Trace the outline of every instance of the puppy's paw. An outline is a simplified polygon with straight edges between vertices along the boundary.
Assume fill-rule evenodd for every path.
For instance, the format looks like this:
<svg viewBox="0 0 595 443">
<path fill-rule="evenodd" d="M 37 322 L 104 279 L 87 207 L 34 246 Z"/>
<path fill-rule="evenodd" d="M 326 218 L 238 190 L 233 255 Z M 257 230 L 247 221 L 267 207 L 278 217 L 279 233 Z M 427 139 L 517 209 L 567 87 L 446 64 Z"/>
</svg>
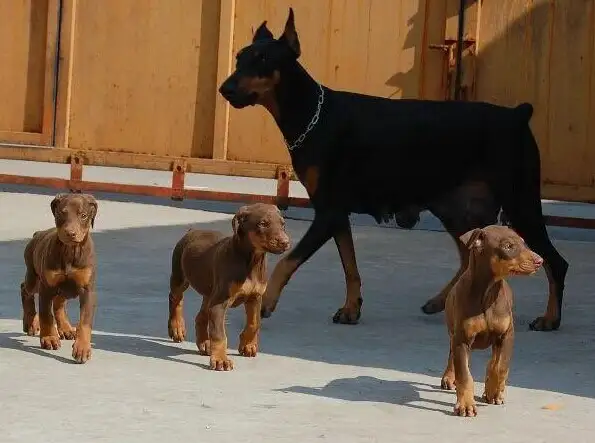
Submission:
<svg viewBox="0 0 595 443">
<path fill-rule="evenodd" d="M 216 356 L 218 357 L 211 356 L 210 363 L 210 369 L 218 371 L 228 371 L 232 370 L 234 366 L 232 360 L 225 355 L 221 356 Z"/>
<path fill-rule="evenodd" d="M 240 342 L 240 345 L 238 349 L 238 351 L 241 356 L 248 357 L 254 357 L 257 355 L 258 349 L 258 344 L 255 340 L 254 342 L 249 342 L 244 344 Z"/>
<path fill-rule="evenodd" d="M 58 335 L 46 335 L 40 337 L 40 344 L 42 349 L 51 350 L 57 350 L 61 347 L 61 343 L 60 339 Z"/>
<path fill-rule="evenodd" d="M 441 389 L 446 390 L 454 390 L 456 386 L 455 381 L 454 375 L 447 374 L 442 377 L 441 382 Z"/>
<path fill-rule="evenodd" d="M 40 333 L 40 327 L 39 318 L 37 314 L 31 316 L 24 316 L 23 321 L 23 332 L 30 336 L 34 336 Z"/>
<path fill-rule="evenodd" d="M 75 339 L 76 335 L 76 328 L 74 327 L 69 323 L 65 323 L 58 325 L 57 330 L 60 338 L 63 339 L 67 340 L 71 340 Z"/>
<path fill-rule="evenodd" d="M 433 298 L 429 300 L 421 307 L 422 312 L 428 315 L 436 314 L 437 313 L 441 312 L 445 309 L 445 305 L 444 300 L 441 299 L 437 300 Z"/>
<path fill-rule="evenodd" d="M 185 341 L 186 333 L 185 322 L 182 317 L 174 317 L 169 320 L 168 325 L 168 332 L 169 336 L 173 341 L 177 343 Z"/>
<path fill-rule="evenodd" d="M 91 357 L 92 349 L 91 344 L 88 340 L 79 338 L 74 341 L 72 348 L 72 356 L 74 360 L 78 363 L 86 363 Z"/>
<path fill-rule="evenodd" d="M 211 354 L 210 344 L 210 340 L 205 340 L 197 343 L 198 351 L 200 355 L 207 356 Z"/>
<path fill-rule="evenodd" d="M 486 389 L 482 397 L 482 399 L 485 403 L 493 405 L 500 405 L 504 404 L 505 397 L 504 396 L 504 391 L 502 391 L 498 390 L 494 392 L 490 392 Z"/>
<path fill-rule="evenodd" d="M 477 414 L 477 409 L 475 401 L 472 393 L 471 393 L 457 398 L 457 401 L 454 408 L 454 414 L 463 417 L 475 417 Z"/>
</svg>

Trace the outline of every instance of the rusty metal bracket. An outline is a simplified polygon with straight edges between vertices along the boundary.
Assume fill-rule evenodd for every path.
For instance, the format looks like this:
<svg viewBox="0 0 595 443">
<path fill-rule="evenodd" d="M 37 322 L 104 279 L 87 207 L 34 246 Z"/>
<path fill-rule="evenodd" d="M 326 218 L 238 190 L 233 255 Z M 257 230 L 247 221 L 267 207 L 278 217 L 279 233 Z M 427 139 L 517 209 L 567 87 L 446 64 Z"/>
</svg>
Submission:
<svg viewBox="0 0 595 443">
<path fill-rule="evenodd" d="M 187 167 L 186 160 L 178 159 L 173 162 L 172 172 L 171 199 L 174 200 L 180 201 L 184 199 L 184 189 L 185 175 Z"/>
<path fill-rule="evenodd" d="M 277 206 L 282 210 L 286 210 L 289 205 L 289 190 L 290 176 L 289 172 L 287 168 L 283 166 L 279 166 L 277 169 L 277 192 L 276 196 Z"/>
<path fill-rule="evenodd" d="M 445 99 L 448 100 L 461 96 L 466 96 L 463 91 L 467 88 L 461 85 L 457 86 L 455 80 L 458 71 L 462 69 L 461 66 L 457 68 L 457 59 L 458 41 L 455 39 L 445 39 L 443 44 L 430 44 L 429 48 L 433 50 L 439 50 L 444 52 L 446 76 L 445 95 Z M 475 39 L 463 39 L 462 52 L 468 51 L 468 56 L 474 56 L 475 52 L 474 48 L 476 43 Z"/>
<path fill-rule="evenodd" d="M 83 173 L 84 157 L 82 153 L 76 152 L 71 155 L 70 160 L 70 171 L 69 188 L 71 192 L 81 192 L 80 182 L 82 181 Z"/>
</svg>

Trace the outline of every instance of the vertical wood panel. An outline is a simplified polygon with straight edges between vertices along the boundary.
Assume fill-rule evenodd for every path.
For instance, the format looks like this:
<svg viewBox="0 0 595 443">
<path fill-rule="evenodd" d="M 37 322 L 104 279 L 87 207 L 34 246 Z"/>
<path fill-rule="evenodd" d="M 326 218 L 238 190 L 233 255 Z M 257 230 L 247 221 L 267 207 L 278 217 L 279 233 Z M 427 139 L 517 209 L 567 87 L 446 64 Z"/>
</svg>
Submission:
<svg viewBox="0 0 595 443">
<path fill-rule="evenodd" d="M 23 1 L 0 2 L 0 39 L 3 43 L 0 54 L 0 95 L 2 102 L 0 109 L 0 141 L 40 144 L 50 144 L 52 135 L 54 118 L 54 72 L 56 64 L 56 49 L 58 18 L 58 0 L 21 0 Z"/>
<path fill-rule="evenodd" d="M 77 0 L 75 23 L 69 126 L 69 146 L 73 148 L 184 156 L 209 154 L 212 137 L 212 102 L 207 105 L 204 101 L 214 100 L 215 72 L 213 48 L 205 47 L 217 42 L 201 41 L 201 26 L 207 19 L 202 16 L 204 2 L 196 0 Z M 201 66 L 201 44 L 207 52 L 206 66 Z M 207 85 L 199 85 L 199 79 L 210 79 Z M 219 26 L 216 15 L 211 22 L 213 26 Z M 197 99 L 204 102 L 197 106 Z M 206 35 L 218 34 L 210 31 Z M 201 71 L 211 69 L 213 73 Z"/>
</svg>

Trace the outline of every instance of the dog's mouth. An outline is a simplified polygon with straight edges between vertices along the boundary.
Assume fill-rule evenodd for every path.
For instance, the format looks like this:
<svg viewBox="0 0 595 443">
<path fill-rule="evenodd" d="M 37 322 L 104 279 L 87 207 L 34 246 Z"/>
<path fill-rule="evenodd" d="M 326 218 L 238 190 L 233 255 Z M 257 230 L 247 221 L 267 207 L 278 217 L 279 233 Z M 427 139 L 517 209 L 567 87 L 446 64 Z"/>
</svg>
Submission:
<svg viewBox="0 0 595 443">
<path fill-rule="evenodd" d="M 230 105 L 236 109 L 240 109 L 244 108 L 248 106 L 254 106 L 258 98 L 258 93 L 252 93 L 248 94 L 233 92 L 222 93 L 222 95 L 230 104 Z"/>
<path fill-rule="evenodd" d="M 267 252 L 272 253 L 278 255 L 283 253 L 287 251 L 291 246 L 290 242 L 276 242 L 269 244 L 266 248 Z"/>
</svg>

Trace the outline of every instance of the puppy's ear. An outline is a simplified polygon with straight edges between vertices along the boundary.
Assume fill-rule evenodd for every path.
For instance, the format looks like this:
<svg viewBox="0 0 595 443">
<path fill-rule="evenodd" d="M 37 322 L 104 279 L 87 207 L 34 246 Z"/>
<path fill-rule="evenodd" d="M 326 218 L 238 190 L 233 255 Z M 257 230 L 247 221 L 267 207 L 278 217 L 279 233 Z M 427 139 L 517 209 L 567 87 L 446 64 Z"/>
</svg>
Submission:
<svg viewBox="0 0 595 443">
<path fill-rule="evenodd" d="M 52 214 L 55 216 L 56 214 L 56 210 L 61 200 L 67 196 L 69 194 L 61 193 L 55 196 L 50 205 L 51 207 Z"/>
<path fill-rule="evenodd" d="M 294 53 L 296 58 L 299 58 L 301 54 L 301 50 L 297 32 L 295 27 L 295 23 L 293 10 L 290 6 L 289 10 L 289 14 L 285 26 L 283 34 L 280 36 L 279 41 L 285 42 Z"/>
<path fill-rule="evenodd" d="M 466 233 L 459 237 L 461 241 L 469 250 L 476 249 L 480 250 L 484 246 L 485 232 L 481 229 L 477 228 Z"/>
<path fill-rule="evenodd" d="M 98 204 L 95 198 L 91 195 L 86 194 L 85 198 L 90 207 L 90 212 L 89 216 L 91 219 L 91 226 L 93 229 L 94 225 L 95 217 L 96 217 L 98 210 Z"/>
<path fill-rule="evenodd" d="M 248 214 L 248 206 L 242 206 L 237 212 L 234 216 L 232 220 L 232 226 L 234 235 L 242 235 L 243 233 L 242 225 L 244 224 L 247 218 Z"/>
<path fill-rule="evenodd" d="M 253 39 L 253 43 L 260 40 L 269 40 L 274 39 L 274 37 L 272 33 L 267 27 L 267 22 L 266 20 L 262 22 L 262 23 L 257 29 L 254 34 Z"/>
</svg>

